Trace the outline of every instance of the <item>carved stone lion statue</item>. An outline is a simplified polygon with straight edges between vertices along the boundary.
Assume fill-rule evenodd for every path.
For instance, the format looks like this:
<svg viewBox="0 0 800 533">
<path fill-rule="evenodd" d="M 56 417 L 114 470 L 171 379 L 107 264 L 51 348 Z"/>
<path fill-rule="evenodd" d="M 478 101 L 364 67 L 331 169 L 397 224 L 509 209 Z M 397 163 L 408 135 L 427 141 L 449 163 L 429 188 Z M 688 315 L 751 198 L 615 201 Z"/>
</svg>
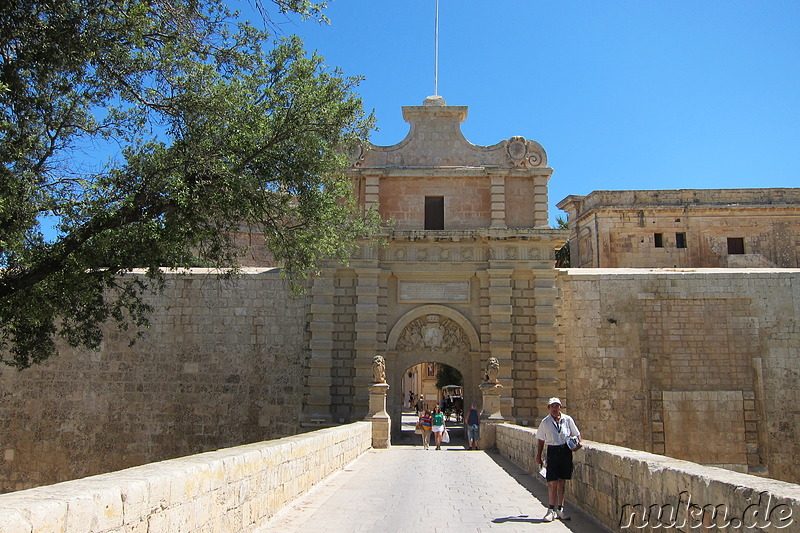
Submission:
<svg viewBox="0 0 800 533">
<path fill-rule="evenodd" d="M 498 383 L 497 377 L 499 373 L 500 367 L 499 361 L 495 357 L 491 357 L 487 360 L 485 374 L 486 372 L 485 381 L 491 383 Z"/>
<path fill-rule="evenodd" d="M 373 379 L 373 383 L 386 383 L 385 368 L 385 361 L 384 357 L 380 355 L 376 355 L 373 359 L 372 365 Z"/>
</svg>

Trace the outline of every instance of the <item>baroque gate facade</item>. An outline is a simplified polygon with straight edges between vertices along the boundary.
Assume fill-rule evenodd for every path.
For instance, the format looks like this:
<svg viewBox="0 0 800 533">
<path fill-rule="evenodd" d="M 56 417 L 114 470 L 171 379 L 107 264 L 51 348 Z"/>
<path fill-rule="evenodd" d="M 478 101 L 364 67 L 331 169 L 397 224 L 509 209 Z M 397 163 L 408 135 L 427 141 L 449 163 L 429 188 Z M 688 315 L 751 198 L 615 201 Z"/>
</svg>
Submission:
<svg viewBox="0 0 800 533">
<path fill-rule="evenodd" d="M 479 385 L 484 378 L 483 368 L 490 356 L 499 360 L 502 412 L 505 419 L 531 423 L 544 414 L 546 399 L 563 391 L 563 366 L 558 363 L 556 340 L 556 275 L 553 252 L 564 243 L 568 232 L 549 228 L 547 184 L 551 174 L 544 149 L 534 141 L 515 136 L 491 146 L 475 146 L 463 137 L 460 126 L 468 114 L 465 106 L 447 106 L 441 97 L 428 97 L 421 106 L 403 107 L 403 118 L 411 124 L 407 137 L 395 146 L 365 146 L 352 156 L 351 178 L 362 209 L 378 211 L 385 224 L 382 244 L 363 246 L 347 267 L 330 266 L 312 281 L 309 301 L 310 357 L 302 422 L 309 425 L 343 423 L 366 417 L 373 356 L 384 355 L 390 389 L 386 406 L 391 417 L 399 422 L 403 398 L 401 376 L 410 366 L 427 361 L 445 363 L 459 370 L 464 378 L 465 402 L 480 405 Z"/>
</svg>

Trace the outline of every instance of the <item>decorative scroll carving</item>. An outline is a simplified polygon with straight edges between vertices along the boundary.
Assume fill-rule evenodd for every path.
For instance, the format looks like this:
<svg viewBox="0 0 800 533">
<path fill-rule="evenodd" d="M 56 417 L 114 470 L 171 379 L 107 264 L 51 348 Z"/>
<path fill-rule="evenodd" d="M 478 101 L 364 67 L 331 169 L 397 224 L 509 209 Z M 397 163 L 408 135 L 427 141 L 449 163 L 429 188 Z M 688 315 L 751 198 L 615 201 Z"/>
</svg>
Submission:
<svg viewBox="0 0 800 533">
<path fill-rule="evenodd" d="M 461 352 L 470 351 L 470 345 L 467 335 L 460 326 L 448 318 L 438 315 L 427 315 L 416 319 L 405 327 L 397 343 L 397 350 L 406 352 L 415 351 L 427 351 L 441 353 Z"/>
<path fill-rule="evenodd" d="M 515 136 L 506 141 L 506 153 L 513 166 L 517 168 L 525 168 L 525 169 L 543 166 L 546 164 L 546 157 L 542 148 L 537 142 L 526 139 L 520 136 Z"/>
<path fill-rule="evenodd" d="M 495 384 L 499 382 L 497 378 L 499 374 L 500 366 L 498 359 L 494 357 L 489 357 L 486 364 L 485 382 Z"/>
<path fill-rule="evenodd" d="M 352 167 L 360 167 L 364 160 L 367 152 L 370 149 L 362 143 L 357 143 L 350 147 L 347 151 L 347 156 L 350 163 Z"/>
<path fill-rule="evenodd" d="M 386 383 L 385 368 L 385 361 L 384 357 L 380 355 L 376 355 L 373 359 L 372 365 L 373 379 L 373 383 Z"/>
</svg>

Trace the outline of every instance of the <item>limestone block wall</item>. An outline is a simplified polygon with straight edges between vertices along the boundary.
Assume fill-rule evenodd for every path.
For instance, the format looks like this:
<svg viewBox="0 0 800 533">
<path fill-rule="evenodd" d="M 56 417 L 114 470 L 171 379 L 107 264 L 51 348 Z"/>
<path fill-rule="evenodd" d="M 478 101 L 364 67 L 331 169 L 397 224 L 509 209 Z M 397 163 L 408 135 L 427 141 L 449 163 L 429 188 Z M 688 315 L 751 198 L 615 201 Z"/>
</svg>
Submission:
<svg viewBox="0 0 800 533">
<path fill-rule="evenodd" d="M 574 453 L 575 471 L 567 489 L 567 504 L 575 503 L 612 531 L 691 531 L 705 528 L 721 531 L 800 531 L 800 485 L 748 475 L 612 445 L 584 441 L 584 448 Z M 535 430 L 507 424 L 497 425 L 497 447 L 500 452 L 529 472 L 539 472 L 534 460 L 536 445 Z"/>
<path fill-rule="evenodd" d="M 488 227 L 491 222 L 491 185 L 488 177 L 466 177 L 448 176 L 433 181 L 429 176 L 384 178 L 381 183 L 381 201 L 378 209 L 383 220 L 393 220 L 395 229 L 424 229 L 425 196 L 445 196 L 444 211 L 445 229 L 475 229 Z"/>
<path fill-rule="evenodd" d="M 557 205 L 569 213 L 572 267 L 628 268 L 664 267 L 797 268 L 800 264 L 800 189 L 786 189 L 666 190 L 596 191 L 587 196 L 569 196 Z M 741 240 L 742 250 L 729 252 L 728 238 Z"/>
<path fill-rule="evenodd" d="M 742 270 L 724 269 L 660 270 L 609 269 L 571 269 L 562 271 L 557 279 L 560 292 L 559 324 L 566 381 L 565 406 L 589 439 L 792 481 L 800 479 L 800 466 L 795 459 L 800 453 L 800 271 L 785 269 Z"/>
<path fill-rule="evenodd" d="M 247 270 L 239 280 L 222 281 L 202 270 L 169 276 L 164 294 L 150 298 L 154 308 L 151 328 L 131 347 L 131 336 L 109 329 L 101 350 L 94 352 L 67 349 L 46 363 L 20 372 L 8 367 L 0 368 L 0 492 L 18 490 L 157 461 L 297 433 L 303 392 L 303 376 L 307 350 L 304 299 L 293 299 L 286 284 L 276 270 Z"/>
<path fill-rule="evenodd" d="M 158 531 L 251 532 L 286 505 L 332 473 L 344 467 L 371 447 L 371 423 L 359 422 L 349 425 L 315 431 L 311 433 L 175 459 L 53 485 L 0 495 L 0 533 L 30 533 L 34 531 L 71 531 L 112 533 Z"/>
</svg>

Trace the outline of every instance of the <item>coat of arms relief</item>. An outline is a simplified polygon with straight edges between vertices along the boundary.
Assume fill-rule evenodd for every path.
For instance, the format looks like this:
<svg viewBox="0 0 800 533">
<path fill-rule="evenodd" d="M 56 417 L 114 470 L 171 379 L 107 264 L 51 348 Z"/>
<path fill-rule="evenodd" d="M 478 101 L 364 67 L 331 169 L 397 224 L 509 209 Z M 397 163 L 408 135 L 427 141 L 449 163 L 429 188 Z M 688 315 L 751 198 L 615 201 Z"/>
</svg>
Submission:
<svg viewBox="0 0 800 533">
<path fill-rule="evenodd" d="M 462 328 L 452 320 L 436 314 L 432 314 L 418 318 L 406 326 L 401 334 L 397 344 L 397 351 L 428 351 L 441 353 L 470 351 L 470 344 L 466 335 Z"/>
</svg>

